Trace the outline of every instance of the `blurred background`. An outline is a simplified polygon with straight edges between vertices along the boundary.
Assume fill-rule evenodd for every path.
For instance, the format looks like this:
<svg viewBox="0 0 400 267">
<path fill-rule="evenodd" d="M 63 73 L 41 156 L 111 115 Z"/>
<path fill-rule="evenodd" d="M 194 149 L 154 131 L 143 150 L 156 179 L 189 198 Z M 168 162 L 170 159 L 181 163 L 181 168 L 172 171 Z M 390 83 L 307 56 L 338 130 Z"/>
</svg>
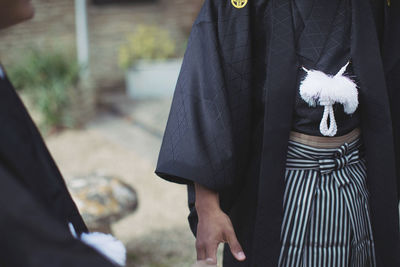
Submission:
<svg viewBox="0 0 400 267">
<path fill-rule="evenodd" d="M 89 227 L 93 230 L 113 233 L 128 246 L 128 267 L 139 266 L 157 267 L 168 266 L 190 266 L 195 260 L 194 240 L 187 223 L 186 187 L 165 182 L 153 175 L 175 85 L 191 27 L 204 0 L 32 0 L 37 12 L 33 20 L 0 32 L 0 60 L 43 135 L 47 144 L 67 182 L 69 188 Z"/>
</svg>

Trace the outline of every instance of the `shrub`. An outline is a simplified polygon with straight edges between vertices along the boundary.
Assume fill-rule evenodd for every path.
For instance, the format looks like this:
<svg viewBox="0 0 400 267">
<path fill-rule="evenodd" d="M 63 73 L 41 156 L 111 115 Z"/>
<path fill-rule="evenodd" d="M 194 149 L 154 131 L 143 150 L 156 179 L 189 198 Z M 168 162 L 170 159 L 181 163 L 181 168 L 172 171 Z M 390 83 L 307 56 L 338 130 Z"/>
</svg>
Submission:
<svg viewBox="0 0 400 267">
<path fill-rule="evenodd" d="M 12 66 L 8 70 L 8 74 L 17 90 L 21 91 L 29 97 L 34 107 L 40 114 L 43 121 L 43 125 L 38 125 L 48 128 L 72 126 L 73 122 L 68 113 L 68 107 L 70 103 L 70 91 L 76 89 L 79 81 L 79 68 L 74 56 L 72 56 L 60 50 L 52 50 L 32 49 L 22 57 Z"/>
<path fill-rule="evenodd" d="M 154 60 L 163 60 L 176 57 L 176 43 L 169 33 L 169 32 L 156 26 L 146 25 L 139 25 L 134 33 L 128 35 L 126 43 L 120 47 L 119 54 L 119 64 L 121 68 L 126 69 L 132 67 L 139 59 Z"/>
</svg>

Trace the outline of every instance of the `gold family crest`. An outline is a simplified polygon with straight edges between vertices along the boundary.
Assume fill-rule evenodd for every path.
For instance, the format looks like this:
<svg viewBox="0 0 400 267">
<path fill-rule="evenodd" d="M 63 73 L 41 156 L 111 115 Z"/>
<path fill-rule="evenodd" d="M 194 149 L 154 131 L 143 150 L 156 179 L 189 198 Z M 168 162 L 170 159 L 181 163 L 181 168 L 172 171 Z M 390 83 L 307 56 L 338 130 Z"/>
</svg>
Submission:
<svg viewBox="0 0 400 267">
<path fill-rule="evenodd" d="M 231 2 L 234 7 L 239 9 L 245 7 L 247 5 L 248 1 L 249 0 L 231 0 Z"/>
</svg>

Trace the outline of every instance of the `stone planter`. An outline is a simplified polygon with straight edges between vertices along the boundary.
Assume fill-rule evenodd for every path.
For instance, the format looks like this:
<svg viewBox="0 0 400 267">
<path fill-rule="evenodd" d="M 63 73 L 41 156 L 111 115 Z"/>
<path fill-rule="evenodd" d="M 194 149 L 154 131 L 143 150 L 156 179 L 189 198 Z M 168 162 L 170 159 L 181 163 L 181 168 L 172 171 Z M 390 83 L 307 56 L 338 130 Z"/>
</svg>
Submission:
<svg viewBox="0 0 400 267">
<path fill-rule="evenodd" d="M 127 70 L 126 75 L 126 84 L 128 96 L 134 99 L 146 99 L 157 98 L 172 97 L 182 62 L 181 58 L 177 59 L 165 60 L 156 60 L 148 61 L 146 60 L 140 61 L 133 67 Z"/>
</svg>

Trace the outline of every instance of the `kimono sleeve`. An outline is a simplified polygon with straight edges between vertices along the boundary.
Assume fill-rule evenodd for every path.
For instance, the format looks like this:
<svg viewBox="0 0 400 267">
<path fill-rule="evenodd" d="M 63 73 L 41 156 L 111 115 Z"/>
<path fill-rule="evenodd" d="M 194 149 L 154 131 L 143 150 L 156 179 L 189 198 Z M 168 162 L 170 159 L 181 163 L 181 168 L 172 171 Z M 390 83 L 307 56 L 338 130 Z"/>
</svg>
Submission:
<svg viewBox="0 0 400 267">
<path fill-rule="evenodd" d="M 0 165 L 0 236 L 2 240 L 0 244 L 0 266 L 14 267 L 18 267 L 22 266 L 27 267 L 35 266 L 48 267 L 67 267 L 71 266 L 80 267 L 92 266 L 103 267 L 111 267 L 115 265 L 108 261 L 93 249 L 85 245 L 73 237 L 69 231 L 67 225 L 64 225 L 48 212 L 25 187 L 20 184 L 15 176 Z"/>
<path fill-rule="evenodd" d="M 218 23 L 202 21 L 194 25 L 191 33 L 175 91 L 169 116 L 160 152 L 156 171 L 157 175 L 169 181 L 183 184 L 198 183 L 212 190 L 219 191 L 228 187 L 234 183 L 235 162 L 236 158 L 235 151 L 230 100 L 232 96 L 229 88 L 227 88 L 223 57 L 218 36 Z"/>
</svg>

